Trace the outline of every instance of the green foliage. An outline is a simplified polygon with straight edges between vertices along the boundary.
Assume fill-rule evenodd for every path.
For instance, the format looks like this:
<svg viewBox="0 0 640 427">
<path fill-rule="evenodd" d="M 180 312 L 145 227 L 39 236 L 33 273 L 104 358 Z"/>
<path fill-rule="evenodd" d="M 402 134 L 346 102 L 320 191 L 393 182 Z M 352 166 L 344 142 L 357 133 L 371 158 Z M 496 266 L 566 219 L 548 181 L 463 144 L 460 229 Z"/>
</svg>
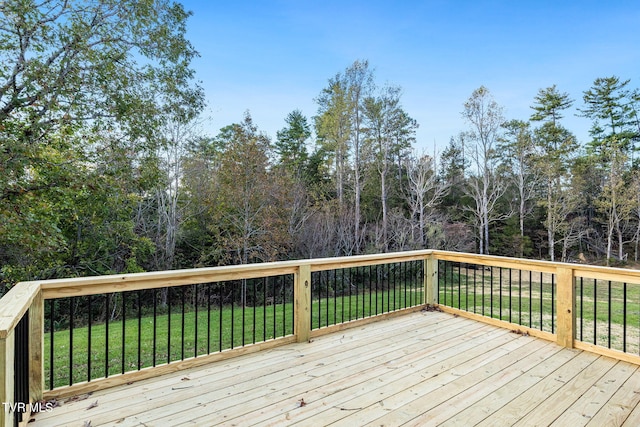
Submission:
<svg viewBox="0 0 640 427">
<path fill-rule="evenodd" d="M 154 150 L 161 124 L 169 115 L 185 121 L 202 107 L 202 90 L 192 84 L 193 72 L 189 65 L 196 52 L 185 38 L 187 13 L 181 5 L 168 1 L 117 1 L 103 0 L 58 2 L 51 0 L 39 2 L 9 0 L 0 4 L 0 242 L 1 283 L 12 283 L 18 280 L 141 270 L 151 250 L 150 243 L 137 232 L 135 218 L 138 199 L 157 178 Z"/>
<path fill-rule="evenodd" d="M 288 169 L 297 174 L 301 171 L 308 161 L 308 155 L 306 145 L 306 141 L 311 137 L 311 130 L 306 117 L 302 114 L 300 110 L 294 110 L 289 114 L 285 120 L 288 126 L 277 132 L 277 139 L 275 143 L 275 151 L 279 154 L 281 163 Z"/>
</svg>

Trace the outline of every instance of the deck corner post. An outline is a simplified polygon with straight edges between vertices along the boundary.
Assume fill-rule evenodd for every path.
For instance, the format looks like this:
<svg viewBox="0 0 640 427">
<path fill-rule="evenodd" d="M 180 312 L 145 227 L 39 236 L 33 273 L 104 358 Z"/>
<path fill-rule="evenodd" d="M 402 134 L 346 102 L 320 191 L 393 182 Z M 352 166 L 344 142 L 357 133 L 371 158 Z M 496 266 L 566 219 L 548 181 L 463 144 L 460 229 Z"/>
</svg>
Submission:
<svg viewBox="0 0 640 427">
<path fill-rule="evenodd" d="M 295 276 L 295 315 L 295 327 L 294 332 L 298 342 L 305 342 L 310 339 L 311 323 L 311 268 L 310 264 L 301 264 Z"/>
<path fill-rule="evenodd" d="M 424 303 L 427 305 L 433 306 L 437 304 L 437 300 L 438 272 L 438 260 L 434 254 L 430 254 L 425 258 L 424 263 L 424 287 L 425 299 Z"/>
<path fill-rule="evenodd" d="M 36 294 L 29 311 L 29 393 L 30 402 L 40 402 L 43 398 L 44 380 L 44 301 L 42 292 L 40 289 Z"/>
<path fill-rule="evenodd" d="M 14 334 L 11 329 L 6 335 L 0 336 L 0 423 L 0 427 L 9 427 L 14 425 L 15 412 L 11 406 L 14 401 Z"/>
<path fill-rule="evenodd" d="M 557 343 L 562 346 L 568 348 L 573 348 L 576 328 L 575 299 L 574 272 L 573 268 L 567 267 L 558 267 L 557 272 Z"/>
</svg>

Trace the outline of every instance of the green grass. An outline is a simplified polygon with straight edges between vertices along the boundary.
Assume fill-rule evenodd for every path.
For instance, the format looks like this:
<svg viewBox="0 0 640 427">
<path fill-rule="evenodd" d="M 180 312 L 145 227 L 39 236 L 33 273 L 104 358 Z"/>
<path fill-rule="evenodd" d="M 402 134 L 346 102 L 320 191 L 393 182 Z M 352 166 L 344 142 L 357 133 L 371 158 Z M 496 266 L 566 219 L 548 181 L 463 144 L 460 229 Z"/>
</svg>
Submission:
<svg viewBox="0 0 640 427">
<path fill-rule="evenodd" d="M 212 309 L 210 313 L 201 310 L 196 314 L 195 310 L 185 312 L 184 319 L 181 313 L 172 313 L 170 323 L 168 314 L 156 315 L 155 326 L 153 316 L 142 317 L 139 323 L 137 318 L 125 319 L 123 344 L 123 321 L 109 322 L 108 329 L 109 351 L 107 355 L 107 325 L 103 323 L 90 326 L 91 338 L 89 342 L 89 327 L 73 328 L 73 348 L 70 350 L 70 330 L 55 331 L 54 336 L 54 375 L 53 382 L 55 387 L 89 380 L 89 353 L 91 364 L 91 380 L 154 365 L 154 328 L 156 338 L 155 365 L 242 346 L 291 334 L 293 329 L 292 303 L 263 307 L 246 307 L 244 311 L 238 307 L 225 307 L 221 310 Z M 44 334 L 45 359 L 45 373 L 49 374 L 51 343 L 50 333 Z M 49 389 L 51 381 L 48 375 L 45 383 Z M 108 359 L 108 368 L 104 361 Z"/>
<path fill-rule="evenodd" d="M 402 287 L 392 288 L 388 291 L 384 291 L 350 295 L 343 295 L 312 301 L 312 329 L 346 322 L 352 320 L 362 318 L 422 304 L 424 300 L 423 289 L 416 284 L 412 287 Z"/>
<path fill-rule="evenodd" d="M 501 285 L 498 269 L 494 269 L 493 282 L 488 272 L 483 276 L 476 271 L 475 282 L 472 269 L 467 272 L 463 269 L 461 272 L 448 270 L 440 279 L 439 303 L 445 305 L 549 332 L 555 332 L 555 294 L 552 300 L 552 288 L 551 275 L 541 275 L 534 272 L 531 282 L 527 271 L 521 278 L 516 271 L 512 271 L 511 285 L 504 271 Z M 640 353 L 640 285 L 625 284 L 617 282 L 597 281 L 577 278 L 576 283 L 576 308 L 577 326 L 576 339 L 636 354 Z"/>
<path fill-rule="evenodd" d="M 154 316 L 146 315 L 138 321 L 138 317 L 125 319 L 124 328 L 121 320 L 109 322 L 107 335 L 107 324 L 103 323 L 73 328 L 73 347 L 70 349 L 70 330 L 54 331 L 53 356 L 53 388 L 127 372 L 151 366 L 158 365 L 285 336 L 293 333 L 293 303 L 275 305 L 242 308 L 237 306 L 226 306 L 221 309 L 211 307 L 211 311 L 187 309 L 183 317 L 181 313 L 172 313 L 170 323 L 168 314 Z M 311 327 L 317 328 L 421 304 L 423 300 L 423 289 L 416 284 L 416 289 L 398 288 L 385 291 L 317 299 L 312 300 Z M 46 388 L 50 390 L 51 333 L 45 333 L 44 338 Z M 154 353 L 154 330 L 156 339 Z M 109 352 L 106 351 L 107 337 Z"/>
</svg>

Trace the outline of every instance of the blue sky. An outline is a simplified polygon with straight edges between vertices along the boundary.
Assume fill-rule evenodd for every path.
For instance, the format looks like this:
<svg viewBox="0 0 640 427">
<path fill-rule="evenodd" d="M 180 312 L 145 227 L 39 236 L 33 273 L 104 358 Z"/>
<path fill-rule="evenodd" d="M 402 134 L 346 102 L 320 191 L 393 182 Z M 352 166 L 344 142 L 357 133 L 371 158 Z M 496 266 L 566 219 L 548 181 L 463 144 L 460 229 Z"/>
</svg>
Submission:
<svg viewBox="0 0 640 427">
<path fill-rule="evenodd" d="M 569 93 L 578 108 L 582 105 L 582 94 L 596 78 L 614 75 L 631 80 L 630 87 L 640 87 L 640 2 L 634 1 L 395 1 L 304 1 L 221 1 L 183 0 L 185 8 L 194 12 L 188 23 L 188 36 L 201 56 L 193 63 L 208 100 L 206 131 L 215 134 L 222 126 L 241 121 L 245 111 L 249 110 L 257 127 L 275 139 L 276 131 L 285 126 L 284 119 L 291 110 L 300 109 L 309 119 L 317 113 L 316 97 L 336 73 L 342 72 L 356 60 L 368 60 L 378 85 L 389 83 L 403 87 L 403 107 L 419 124 L 417 148 L 432 151 L 435 143 L 440 151 L 453 136 L 468 128 L 461 116 L 462 105 L 481 84 L 489 89 L 498 103 L 504 107 L 506 118 L 529 119 L 534 96 L 540 89 L 556 84 L 560 91 Z M 584 143 L 588 138 L 589 121 L 574 116 L 575 109 L 567 113 L 564 123 Z"/>
</svg>

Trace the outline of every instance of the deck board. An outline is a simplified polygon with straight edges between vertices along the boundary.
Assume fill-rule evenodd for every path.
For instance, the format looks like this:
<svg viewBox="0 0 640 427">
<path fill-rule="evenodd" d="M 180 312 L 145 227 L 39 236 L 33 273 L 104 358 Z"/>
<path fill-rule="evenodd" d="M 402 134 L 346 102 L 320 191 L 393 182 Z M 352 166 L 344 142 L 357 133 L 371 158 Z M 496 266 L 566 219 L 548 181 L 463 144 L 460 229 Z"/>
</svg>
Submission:
<svg viewBox="0 0 640 427">
<path fill-rule="evenodd" d="M 48 413 L 36 414 L 30 426 L 82 426 L 89 422 L 91 426 L 244 425 L 356 426 L 361 425 L 444 425 L 448 426 L 545 425 L 636 425 L 640 417 L 640 369 L 635 365 L 582 351 L 565 349 L 553 343 L 444 313 L 423 311 L 360 326 L 316 338 L 309 343 L 291 344 L 105 390 L 70 400 Z"/>
</svg>

